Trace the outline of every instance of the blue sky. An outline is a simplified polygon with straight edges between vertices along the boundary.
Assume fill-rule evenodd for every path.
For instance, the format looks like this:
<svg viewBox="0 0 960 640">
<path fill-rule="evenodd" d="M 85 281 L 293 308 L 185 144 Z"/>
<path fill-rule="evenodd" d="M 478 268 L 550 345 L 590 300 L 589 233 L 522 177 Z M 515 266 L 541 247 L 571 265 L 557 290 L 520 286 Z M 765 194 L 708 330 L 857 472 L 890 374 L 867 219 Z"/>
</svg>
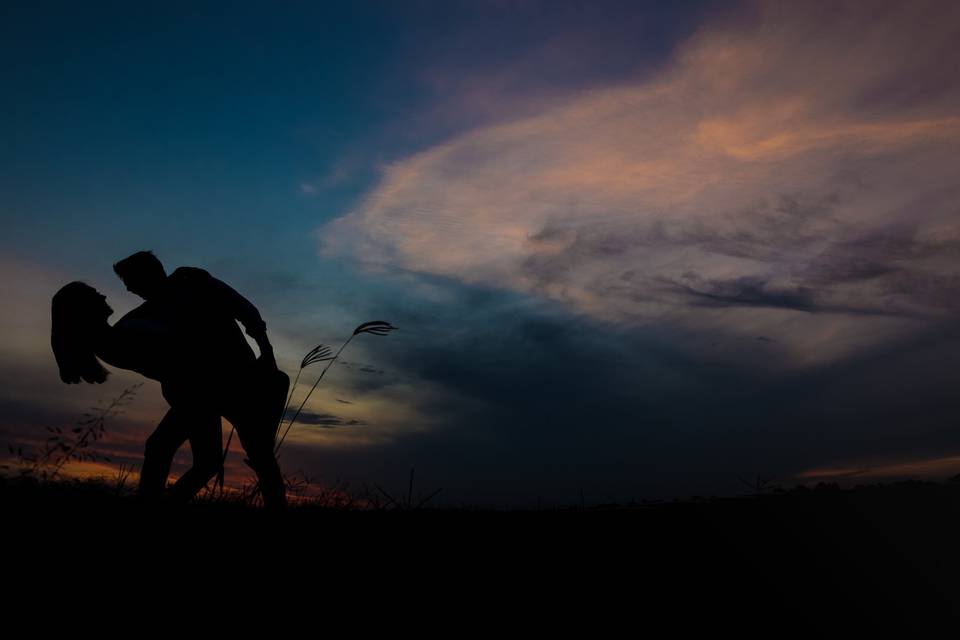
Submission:
<svg viewBox="0 0 960 640">
<path fill-rule="evenodd" d="M 0 190 L 5 308 L 0 368 L 11 381 L 0 398 L 4 436 L 26 442 L 44 425 L 64 421 L 137 379 L 120 371 L 102 388 L 60 385 L 49 349 L 49 297 L 66 281 L 82 278 L 106 293 L 118 316 L 138 303 L 110 272 L 114 260 L 149 247 L 169 266 L 200 265 L 237 288 L 261 308 L 285 369 L 318 342 L 337 343 L 359 322 L 382 318 L 402 327 L 399 333 L 358 343 L 309 407 L 311 423 L 294 430 L 284 467 L 360 483 L 400 481 L 412 465 L 455 501 L 562 501 L 587 484 L 596 500 L 737 491 L 737 475 L 770 474 L 790 483 L 802 478 L 947 473 L 960 466 L 951 373 L 960 356 L 955 326 L 960 237 L 956 207 L 960 90 L 951 66 L 960 20 L 949 2 L 867 9 L 856 3 L 778 3 L 492 2 L 222 3 L 170 3 L 155 7 L 8 2 L 0 12 L 0 78 L 5 94 L 0 121 Z M 133 463 L 164 406 L 153 384 L 115 427 L 114 453 Z"/>
</svg>

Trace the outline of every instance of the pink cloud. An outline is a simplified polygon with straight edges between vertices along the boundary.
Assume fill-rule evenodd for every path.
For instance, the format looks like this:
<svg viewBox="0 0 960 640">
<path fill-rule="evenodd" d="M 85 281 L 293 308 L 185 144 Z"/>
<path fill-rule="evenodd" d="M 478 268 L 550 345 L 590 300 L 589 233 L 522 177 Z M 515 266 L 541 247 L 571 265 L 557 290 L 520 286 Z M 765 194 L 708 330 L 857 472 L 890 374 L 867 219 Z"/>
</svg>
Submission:
<svg viewBox="0 0 960 640">
<path fill-rule="evenodd" d="M 746 337 L 763 335 L 779 343 L 799 365 L 827 361 L 955 313 L 960 284 L 960 217 L 955 203 L 960 192 L 960 84 L 947 71 L 956 55 L 960 9 L 951 4 L 867 6 L 859 3 L 793 4 L 757 3 L 724 24 L 706 26 L 679 48 L 674 59 L 654 78 L 584 92 L 458 136 L 392 164 L 357 208 L 323 229 L 323 255 L 345 255 L 376 268 L 395 267 L 542 296 L 599 319 L 622 324 L 667 323 L 675 327 Z"/>
</svg>

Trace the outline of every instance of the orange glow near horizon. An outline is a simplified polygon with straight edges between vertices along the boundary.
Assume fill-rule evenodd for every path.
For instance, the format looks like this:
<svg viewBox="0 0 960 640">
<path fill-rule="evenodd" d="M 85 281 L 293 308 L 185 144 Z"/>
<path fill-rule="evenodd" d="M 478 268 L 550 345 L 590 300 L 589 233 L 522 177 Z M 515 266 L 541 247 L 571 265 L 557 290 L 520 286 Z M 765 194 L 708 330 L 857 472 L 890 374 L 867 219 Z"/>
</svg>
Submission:
<svg viewBox="0 0 960 640">
<path fill-rule="evenodd" d="M 914 477 L 931 480 L 948 478 L 960 473 L 960 456 L 948 457 L 870 465 L 812 469 L 798 474 L 796 478 L 802 480 L 836 480 L 850 478 L 861 478 L 873 480 Z"/>
</svg>

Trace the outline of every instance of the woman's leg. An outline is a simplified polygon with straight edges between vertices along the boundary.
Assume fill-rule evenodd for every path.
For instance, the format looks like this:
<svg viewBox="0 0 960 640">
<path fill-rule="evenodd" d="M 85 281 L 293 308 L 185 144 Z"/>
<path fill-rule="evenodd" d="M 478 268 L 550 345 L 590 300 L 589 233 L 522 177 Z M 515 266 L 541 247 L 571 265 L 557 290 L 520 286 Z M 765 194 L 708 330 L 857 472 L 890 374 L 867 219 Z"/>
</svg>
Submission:
<svg viewBox="0 0 960 640">
<path fill-rule="evenodd" d="M 185 503 L 194 497 L 218 472 L 222 463 L 222 437 L 220 416 L 204 411 L 193 411 L 187 418 L 189 425 L 189 438 L 193 459 L 193 466 L 179 478 L 170 490 L 172 501 Z"/>
<path fill-rule="evenodd" d="M 146 442 L 139 484 L 139 496 L 150 499 L 160 499 L 163 495 L 173 458 L 179 448 L 188 437 L 188 424 L 183 419 L 183 411 L 171 408 L 166 414 Z"/>
</svg>

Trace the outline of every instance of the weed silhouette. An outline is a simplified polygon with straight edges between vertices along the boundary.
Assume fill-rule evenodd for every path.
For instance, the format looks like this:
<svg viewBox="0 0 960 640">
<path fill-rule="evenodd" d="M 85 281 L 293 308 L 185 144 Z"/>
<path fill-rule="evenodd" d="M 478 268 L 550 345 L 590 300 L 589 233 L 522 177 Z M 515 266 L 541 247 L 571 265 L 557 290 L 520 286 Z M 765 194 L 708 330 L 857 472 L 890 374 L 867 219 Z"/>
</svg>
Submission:
<svg viewBox="0 0 960 640">
<path fill-rule="evenodd" d="M 8 445 L 9 452 L 18 457 L 18 474 L 23 478 L 31 478 L 44 482 L 49 482 L 59 478 L 65 464 L 72 462 L 111 462 L 110 458 L 93 451 L 92 446 L 105 435 L 107 419 L 117 416 L 136 394 L 143 383 L 137 383 L 125 389 L 104 407 L 93 407 L 90 412 L 85 412 L 75 427 L 65 431 L 60 427 L 47 427 L 48 436 L 42 448 L 38 450 L 25 452 L 21 446 Z"/>
<path fill-rule="evenodd" d="M 418 496 L 415 500 L 413 494 L 415 468 L 411 468 L 408 485 L 408 490 L 405 496 L 401 495 L 398 500 L 375 483 L 374 486 L 385 499 L 386 501 L 384 508 L 392 507 L 397 510 L 414 510 L 422 508 L 431 500 L 442 491 L 442 488 L 436 490 L 425 497 Z"/>
</svg>

